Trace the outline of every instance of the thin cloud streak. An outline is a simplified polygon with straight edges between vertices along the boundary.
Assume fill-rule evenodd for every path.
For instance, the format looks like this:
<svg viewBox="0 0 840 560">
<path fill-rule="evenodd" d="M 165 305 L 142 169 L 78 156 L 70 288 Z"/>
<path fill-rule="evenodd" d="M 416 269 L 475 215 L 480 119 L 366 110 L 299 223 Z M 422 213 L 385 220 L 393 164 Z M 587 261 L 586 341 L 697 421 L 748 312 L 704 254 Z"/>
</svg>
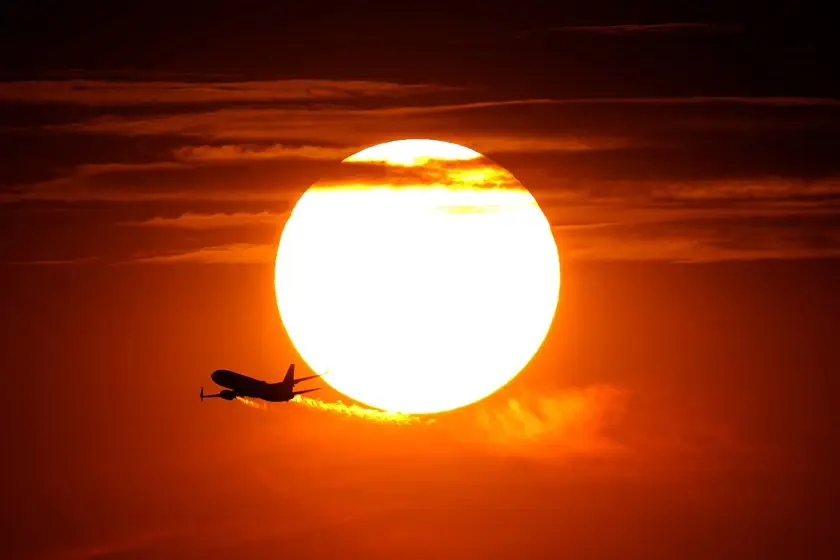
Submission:
<svg viewBox="0 0 840 560">
<path fill-rule="evenodd" d="M 801 97 L 760 97 L 698 96 L 694 97 L 528 99 L 440 105 L 416 105 L 372 109 L 344 107 L 316 108 L 267 107 L 257 108 L 227 108 L 195 113 L 156 114 L 141 116 L 108 115 L 66 124 L 44 126 L 41 130 L 68 133 L 196 137 L 212 140 L 269 140 L 279 144 L 298 142 L 306 137 L 314 145 L 353 147 L 390 140 L 440 135 L 451 128 L 448 114 L 481 110 L 534 106 L 623 105 L 739 105 L 778 107 L 798 107 L 815 106 L 840 107 L 840 99 Z M 600 135 L 582 138 L 559 134 L 543 134 L 539 136 L 556 145 L 551 149 L 580 151 L 582 145 L 590 149 L 614 148 L 616 139 L 605 139 Z M 515 139 L 525 144 L 535 135 L 518 130 L 494 134 L 484 131 L 478 122 L 471 133 L 453 131 L 448 136 L 463 138 L 468 145 L 478 145 L 482 136 L 497 142 L 500 136 L 506 140 Z"/>
<path fill-rule="evenodd" d="M 342 160 L 365 147 L 339 148 L 310 145 L 297 146 L 278 144 L 267 146 L 244 145 L 238 144 L 221 145 L 186 146 L 176 150 L 174 155 L 179 160 L 202 163 L 252 161 L 260 161 L 284 159 Z"/>
<path fill-rule="evenodd" d="M 158 201 L 165 202 L 212 201 L 236 203 L 251 202 L 284 203 L 288 202 L 290 192 L 281 190 L 256 192 L 241 188 L 207 189 L 178 186 L 156 191 L 142 190 L 134 188 L 107 188 L 122 186 L 119 181 L 106 185 L 91 185 L 76 177 L 66 177 L 24 186 L 6 193 L 0 193 L 0 204 L 4 203 L 8 204 L 27 201 L 86 202 L 94 201 L 118 203 L 129 203 Z"/>
<path fill-rule="evenodd" d="M 138 257 L 119 264 L 190 264 L 265 264 L 274 262 L 277 246 L 270 244 L 232 243 L 230 244 L 207 247 L 195 250 L 172 254 Z"/>
<path fill-rule="evenodd" d="M 292 159 L 305 159 L 331 161 L 340 161 L 370 146 L 372 144 L 357 144 L 345 147 L 338 147 L 311 145 L 292 145 L 276 144 L 265 146 L 241 144 L 225 144 L 220 145 L 186 146 L 175 150 L 175 157 L 181 161 L 197 163 L 218 163 L 248 161 L 262 161 Z M 572 136 L 534 137 L 501 134 L 489 135 L 478 132 L 474 134 L 464 134 L 462 140 L 448 136 L 448 141 L 475 146 L 487 153 L 531 153 L 554 152 L 582 152 L 626 147 L 627 142 L 616 139 L 585 138 Z"/>
<path fill-rule="evenodd" d="M 69 133 L 111 134 L 132 136 L 146 135 L 197 137 L 211 139 L 264 139 L 276 142 L 284 140 L 296 142 L 303 138 L 309 138 L 323 145 L 353 146 L 374 144 L 384 140 L 416 137 L 436 130 L 436 123 L 428 119 L 431 114 L 500 107 L 551 103 L 551 100 L 515 100 L 508 101 L 429 106 L 410 106 L 372 109 L 334 108 L 305 109 L 297 108 L 229 108 L 197 113 L 163 114 L 144 116 L 125 116 L 109 115 L 67 124 L 45 126 L 44 130 Z M 425 117 L 416 120 L 410 117 Z"/>
<path fill-rule="evenodd" d="M 614 35 L 643 34 L 666 34 L 682 32 L 721 33 L 741 31 L 739 26 L 728 24 L 720 24 L 697 22 L 669 22 L 667 23 L 644 24 L 595 25 L 589 26 L 567 26 L 551 27 L 538 31 L 553 32 L 573 32 Z"/>
<path fill-rule="evenodd" d="M 840 257 L 840 224 L 814 225 L 810 227 L 788 226 L 777 223 L 745 222 L 741 220 L 726 221 L 714 220 L 700 221 L 664 223 L 653 226 L 623 224 L 612 226 L 607 225 L 589 230 L 559 230 L 555 235 L 561 259 L 585 261 L 637 261 L 691 263 L 704 263 L 736 261 L 824 259 Z"/>
<path fill-rule="evenodd" d="M 460 87 L 431 84 L 404 84 L 382 81 L 293 79 L 272 81 L 214 82 L 75 80 L 27 81 L 0 83 L 0 101 L 34 104 L 43 103 L 79 104 L 93 106 L 103 106 L 171 104 L 190 104 L 230 102 L 262 102 L 351 99 L 407 96 L 431 93 L 458 91 Z"/>
<path fill-rule="evenodd" d="M 67 259 L 47 259 L 24 261 L 9 261 L 1 263 L 0 264 L 8 265 L 35 266 L 45 266 L 68 265 L 84 264 L 98 262 L 100 257 L 93 256 L 91 257 L 83 257 Z"/>
<path fill-rule="evenodd" d="M 280 225 L 288 216 L 289 212 L 279 213 L 266 212 L 252 213 L 241 212 L 204 214 L 200 213 L 189 212 L 173 217 L 154 217 L 146 220 L 125 222 L 121 225 L 129 226 L 197 230 L 207 230 L 240 227 L 248 227 L 264 225 Z"/>
</svg>

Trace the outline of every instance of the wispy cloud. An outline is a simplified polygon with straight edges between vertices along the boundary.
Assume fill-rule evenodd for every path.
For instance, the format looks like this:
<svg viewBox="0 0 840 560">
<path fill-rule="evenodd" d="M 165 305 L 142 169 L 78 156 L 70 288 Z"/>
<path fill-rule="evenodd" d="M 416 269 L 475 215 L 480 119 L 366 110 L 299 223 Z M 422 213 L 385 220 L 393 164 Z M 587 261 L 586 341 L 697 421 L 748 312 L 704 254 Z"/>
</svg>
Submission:
<svg viewBox="0 0 840 560">
<path fill-rule="evenodd" d="M 123 225 L 132 226 L 197 230 L 220 229 L 238 227 L 249 227 L 259 225 L 279 225 L 288 217 L 288 213 L 278 213 L 268 212 L 248 213 L 244 212 L 204 214 L 191 212 L 187 212 L 178 216 L 170 217 L 154 217 L 147 220 L 124 222 Z"/>
<path fill-rule="evenodd" d="M 176 150 L 175 157 L 183 161 L 199 163 L 212 163 L 246 161 L 260 161 L 290 159 L 304 159 L 340 161 L 370 145 L 358 143 L 341 147 L 310 145 L 273 144 L 269 145 L 247 144 L 234 144 L 186 146 Z M 477 132 L 463 135 L 463 140 L 455 143 L 469 144 L 479 147 L 483 152 L 490 153 L 580 152 L 601 149 L 613 149 L 625 146 L 627 142 L 619 139 L 601 138 L 589 138 L 559 135 L 553 137 L 539 136 L 492 134 Z"/>
<path fill-rule="evenodd" d="M 176 150 L 175 157 L 185 161 L 204 163 L 244 161 L 259 161 L 296 158 L 340 161 L 357 151 L 361 150 L 364 146 L 359 146 L 351 148 L 338 148 L 326 146 L 304 145 L 292 145 L 274 144 L 266 146 L 241 144 L 186 146 Z"/>
<path fill-rule="evenodd" d="M 67 124 L 47 126 L 48 130 L 56 132 L 127 135 L 177 136 L 218 141 L 230 140 L 247 141 L 267 140 L 287 146 L 300 146 L 302 139 L 308 139 L 307 145 L 354 148 L 396 139 L 429 137 L 465 143 L 490 151 L 497 145 L 518 145 L 519 149 L 566 150 L 600 149 L 605 141 L 612 148 L 616 143 L 615 139 L 604 140 L 600 135 L 590 138 L 560 134 L 535 134 L 518 126 L 506 126 L 507 130 L 488 132 L 480 114 L 454 127 L 449 113 L 499 109 L 508 107 L 553 104 L 557 101 L 533 99 L 446 105 L 411 106 L 380 108 L 320 108 L 312 110 L 286 107 L 230 108 L 194 113 L 167 113 L 147 115 L 109 115 Z M 287 149 L 281 151 L 274 148 L 269 155 L 294 156 L 296 151 Z M 311 157 L 319 152 L 299 148 L 297 157 Z M 337 155 L 338 151 L 330 151 L 329 155 Z"/>
<path fill-rule="evenodd" d="M 258 185 L 229 180 L 222 177 L 213 178 L 197 175 L 193 164 L 185 162 L 160 162 L 145 164 L 95 164 L 78 166 L 70 175 L 31 184 L 18 185 L 0 194 L 0 203 L 11 203 L 25 201 L 51 201 L 74 202 L 100 201 L 115 202 L 186 201 L 228 201 L 232 203 L 254 201 L 285 203 L 289 196 L 288 188 L 278 188 L 278 180 L 265 176 Z M 303 181 L 298 187 L 304 189 L 309 185 Z M 266 188 L 266 182 L 271 182 L 274 188 Z M 313 172 L 310 182 L 318 178 Z M 294 184 L 296 175 L 289 180 Z"/>
<path fill-rule="evenodd" d="M 352 149 L 394 139 L 430 137 L 462 143 L 486 153 L 499 150 L 536 151 L 579 151 L 609 149 L 630 144 L 638 140 L 638 134 L 632 139 L 602 133 L 570 134 L 559 128 L 548 133 L 543 126 L 530 131 L 521 121 L 498 118 L 487 112 L 502 112 L 518 108 L 599 105 L 640 105 L 657 106 L 680 105 L 749 105 L 773 107 L 840 106 L 840 99 L 800 97 L 761 97 L 697 96 L 693 97 L 525 99 L 441 105 L 415 105 L 381 108 L 321 107 L 310 110 L 291 107 L 230 107 L 211 111 L 136 115 L 107 115 L 65 124 L 49 125 L 44 128 L 53 132 L 139 136 L 172 136 L 232 143 L 268 141 L 286 146 L 312 145 Z M 295 156 L 295 149 L 269 151 L 272 156 Z M 297 157 L 311 157 L 319 152 L 299 148 Z M 332 150 L 329 155 L 338 155 L 341 151 Z"/>
<path fill-rule="evenodd" d="M 276 246 L 268 244 L 232 243 L 224 245 L 201 248 L 194 250 L 162 255 L 142 256 L 127 261 L 122 264 L 168 264 L 183 263 L 206 264 L 265 264 L 273 262 L 276 255 Z"/>
<path fill-rule="evenodd" d="M 667 34 L 684 32 L 707 33 L 724 33 L 741 31 L 741 26 L 730 24 L 695 22 L 668 22 L 666 23 L 639 24 L 598 25 L 582 26 L 565 26 L 551 27 L 537 31 L 556 32 L 572 32 L 616 35 L 639 34 Z"/>
<path fill-rule="evenodd" d="M 621 420 L 628 392 L 612 385 L 594 385 L 587 387 L 540 393 L 533 393 L 509 399 L 501 406 L 484 405 L 478 408 L 473 417 L 474 429 L 465 431 L 464 437 L 475 438 L 475 443 L 480 443 L 507 454 L 522 454 L 530 456 L 610 456 L 624 451 L 623 445 L 609 435 L 615 423 Z"/>
<path fill-rule="evenodd" d="M 727 155 L 744 146 L 743 138 L 722 137 L 725 146 L 708 150 L 694 131 L 686 132 L 673 120 L 655 118 L 660 105 L 664 114 L 801 114 L 795 107 L 824 106 L 833 115 L 840 99 L 796 97 L 695 97 L 516 99 L 454 103 L 441 97 L 408 101 L 397 107 L 354 102 L 365 96 L 400 96 L 448 91 L 446 86 L 405 86 L 388 82 L 292 81 L 219 83 L 127 82 L 109 94 L 106 81 L 70 81 L 45 88 L 43 95 L 66 100 L 105 95 L 105 105 L 131 104 L 134 96 L 150 95 L 151 102 L 172 103 L 292 100 L 318 90 L 322 103 L 203 107 L 131 110 L 110 109 L 107 115 L 45 127 L 54 132 L 144 137 L 144 142 L 162 142 L 156 155 L 164 161 L 82 164 L 63 177 L 6 188 L 0 202 L 47 201 L 176 202 L 153 219 L 118 221 L 162 237 L 164 228 L 186 230 L 205 248 L 173 254 L 141 254 L 132 262 L 157 263 L 271 262 L 275 255 L 249 227 L 281 224 L 289 203 L 315 181 L 331 179 L 339 161 L 369 145 L 394 139 L 435 138 L 463 144 L 502 162 L 533 192 L 548 216 L 564 258 L 598 260 L 714 260 L 768 258 L 805 258 L 836 255 L 838 243 L 832 217 L 840 213 L 840 185 L 818 146 L 811 160 L 823 167 L 803 176 L 830 177 L 817 180 L 794 179 L 802 148 L 783 146 L 777 152 L 794 151 L 794 169 L 771 167 L 779 176 L 744 179 L 769 164 L 755 161 L 764 146 L 759 142 L 741 165 Z M 19 83 L 0 92 L 0 100 L 23 95 L 33 83 Z M 681 24 L 621 27 L 630 32 L 685 28 Z M 740 112 L 738 106 L 781 108 Z M 605 106 L 588 112 L 577 109 L 586 105 Z M 223 212 L 204 203 L 224 202 Z M 794 217 L 802 222 L 795 228 L 784 222 Z M 707 110 L 702 107 L 724 105 L 732 108 Z M 372 177 L 388 179 L 374 168 Z M 682 112 L 670 106 L 691 106 Z"/>
<path fill-rule="evenodd" d="M 44 265 L 48 266 L 86 264 L 99 261 L 99 257 L 77 257 L 79 258 L 61 259 L 45 259 L 35 260 L 13 261 L 2 262 L 1 264 L 10 265 L 39 266 Z"/>
<path fill-rule="evenodd" d="M 733 260 L 825 258 L 840 256 L 840 182 L 836 178 L 813 181 L 771 178 L 753 180 L 588 182 L 583 184 L 555 185 L 556 191 L 547 190 L 539 197 L 552 225 L 563 258 L 582 260 L 644 260 L 698 262 Z"/>
<path fill-rule="evenodd" d="M 812 180 L 777 177 L 757 177 L 740 179 L 686 180 L 600 180 L 585 181 L 560 179 L 533 186 L 536 192 L 548 198 L 556 198 L 556 203 L 565 204 L 580 202 L 604 204 L 619 203 L 625 206 L 637 204 L 646 207 L 677 207 L 684 210 L 691 210 L 700 207 L 730 209 L 737 205 L 743 208 L 780 208 L 785 205 L 790 210 L 807 209 L 817 203 L 817 211 L 829 198 L 840 197 L 840 176 Z"/>
<path fill-rule="evenodd" d="M 616 98 L 581 98 L 556 100 L 556 104 L 642 104 L 681 105 L 702 104 L 706 105 L 721 104 L 748 105 L 779 106 L 840 106 L 840 99 L 812 97 L 782 97 L 718 96 L 690 96 L 686 97 L 638 97 Z"/>
<path fill-rule="evenodd" d="M 312 100 L 335 100 L 356 98 L 395 97 L 458 90 L 458 87 L 432 84 L 405 84 L 383 81 L 295 79 L 294 80 L 206 82 L 75 80 L 29 81 L 0 83 L 0 101 L 12 101 L 22 103 L 56 103 L 98 106 L 168 104 L 299 101 Z"/>
<path fill-rule="evenodd" d="M 658 261 L 692 263 L 758 260 L 786 260 L 840 257 L 840 219 L 816 220 L 810 223 L 794 219 L 754 219 L 725 220 L 715 219 L 653 224 L 635 224 L 606 225 L 590 229 L 566 229 L 555 232 L 561 258 L 576 260 L 617 261 Z"/>
</svg>

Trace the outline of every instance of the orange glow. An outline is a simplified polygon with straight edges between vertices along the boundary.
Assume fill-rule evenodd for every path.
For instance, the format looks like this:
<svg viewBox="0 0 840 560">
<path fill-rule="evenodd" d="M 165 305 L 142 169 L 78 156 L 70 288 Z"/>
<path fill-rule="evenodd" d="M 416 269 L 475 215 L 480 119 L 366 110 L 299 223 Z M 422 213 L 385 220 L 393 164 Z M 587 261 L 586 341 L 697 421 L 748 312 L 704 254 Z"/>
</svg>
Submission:
<svg viewBox="0 0 840 560">
<path fill-rule="evenodd" d="M 539 349 L 553 318 L 559 293 L 560 271 L 557 249 L 548 221 L 531 194 L 507 171 L 466 147 L 430 140 L 405 140 L 376 145 L 348 158 L 341 164 L 352 180 L 318 183 L 307 191 L 296 204 L 283 231 L 277 253 L 275 283 L 278 308 L 293 344 L 311 369 L 320 373 L 330 369 L 329 384 L 335 389 L 367 405 L 391 411 L 429 413 L 454 409 L 477 401 L 495 392 L 517 375 Z"/>
</svg>

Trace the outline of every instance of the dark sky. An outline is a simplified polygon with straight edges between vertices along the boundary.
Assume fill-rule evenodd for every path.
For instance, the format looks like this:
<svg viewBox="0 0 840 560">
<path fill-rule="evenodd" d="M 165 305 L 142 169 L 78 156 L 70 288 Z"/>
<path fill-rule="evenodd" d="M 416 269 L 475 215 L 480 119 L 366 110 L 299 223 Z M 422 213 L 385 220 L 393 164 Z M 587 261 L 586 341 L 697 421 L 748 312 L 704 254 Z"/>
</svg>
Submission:
<svg viewBox="0 0 840 560">
<path fill-rule="evenodd" d="M 368 558 L 833 558 L 837 549 L 837 409 L 840 317 L 840 92 L 835 84 L 837 40 L 830 12 L 814 3 L 546 3 L 346 4 L 258 2 L 18 2 L 0 2 L 0 367 L 4 382 L 2 449 L 3 558 L 363 557 Z M 212 370 L 223 366 L 274 381 L 297 356 L 276 313 L 272 263 L 282 224 L 299 196 L 344 157 L 380 141 L 419 137 L 452 141 L 474 148 L 510 170 L 535 196 L 552 224 L 563 267 L 560 306 L 544 346 L 514 382 L 486 400 L 426 423 L 390 424 L 288 404 L 265 410 L 193 398 Z M 348 399 L 326 388 L 324 402 Z"/>
</svg>

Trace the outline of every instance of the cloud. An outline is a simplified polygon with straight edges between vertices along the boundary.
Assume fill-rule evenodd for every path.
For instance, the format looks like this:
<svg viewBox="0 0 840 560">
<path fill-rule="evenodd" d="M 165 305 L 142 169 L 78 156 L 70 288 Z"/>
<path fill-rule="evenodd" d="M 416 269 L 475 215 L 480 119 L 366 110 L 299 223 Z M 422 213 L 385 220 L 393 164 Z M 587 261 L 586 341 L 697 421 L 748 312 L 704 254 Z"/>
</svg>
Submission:
<svg viewBox="0 0 840 560">
<path fill-rule="evenodd" d="M 723 104 L 777 106 L 840 106 L 840 99 L 813 97 L 781 97 L 717 96 L 692 96 L 688 97 L 638 97 L 616 98 L 584 98 L 557 100 L 556 103 L 570 105 L 597 104 L 642 104 L 665 105 L 688 105 L 701 104 L 706 105 Z"/>
<path fill-rule="evenodd" d="M 831 178 L 809 181 L 776 177 L 748 180 L 660 181 L 584 181 L 556 178 L 550 173 L 529 185 L 548 218 L 563 260 L 709 262 L 735 260 L 824 258 L 840 256 L 840 179 Z M 138 255 L 134 262 L 149 263 L 199 262 L 204 263 L 268 263 L 274 260 L 274 249 L 253 243 L 267 241 L 265 228 L 279 229 L 296 195 L 276 177 L 289 173 L 272 165 L 254 176 L 251 164 L 229 175 L 230 169 L 204 169 L 205 175 L 181 175 L 182 169 L 166 169 L 166 178 L 157 175 L 161 170 L 151 171 L 144 183 L 128 183 L 126 169 L 145 169 L 141 166 L 85 166 L 76 180 L 62 179 L 42 184 L 21 194 L 31 200 L 81 201 L 87 200 L 132 202 L 149 201 L 177 203 L 181 213 L 117 221 L 121 225 L 153 230 L 177 229 L 194 231 L 201 248 L 173 254 Z M 338 167 L 339 175 L 325 169 L 320 184 L 384 182 L 422 184 L 431 180 L 444 181 L 447 175 L 420 169 L 361 163 Z M 456 172 L 483 162 L 479 160 L 451 164 Z M 192 210 L 199 203 L 225 206 L 210 206 L 207 211 Z M 311 184 L 300 178 L 300 191 Z"/>
<path fill-rule="evenodd" d="M 650 190 L 652 198 L 662 201 L 670 201 L 676 203 L 711 203 L 740 202 L 760 204 L 770 201 L 793 204 L 801 206 L 812 200 L 822 206 L 826 197 L 835 197 L 840 199 L 840 178 L 830 178 L 810 181 L 786 178 L 769 177 L 758 179 L 744 179 L 734 180 L 670 182 L 659 185 Z"/>
<path fill-rule="evenodd" d="M 140 256 L 122 264 L 168 264 L 183 263 L 206 264 L 268 264 L 274 261 L 276 254 L 276 246 L 271 244 L 233 243 L 229 244 L 202 248 L 190 251 L 162 255 Z"/>
<path fill-rule="evenodd" d="M 602 208 L 609 205 L 638 206 L 647 209 L 665 209 L 672 208 L 689 211 L 705 208 L 724 210 L 753 208 L 757 211 L 770 209 L 796 211 L 812 209 L 818 211 L 825 208 L 824 204 L 832 199 L 840 198 L 840 177 L 831 177 L 813 180 L 776 177 L 758 177 L 750 179 L 679 180 L 591 180 L 547 179 L 532 188 L 536 195 L 546 201 L 548 205 L 566 206 L 580 204 L 594 204 Z"/>
<path fill-rule="evenodd" d="M 549 32 L 571 32 L 616 35 L 643 34 L 667 34 L 683 32 L 717 33 L 735 32 L 741 30 L 739 26 L 728 24 L 718 24 L 698 22 L 671 22 L 667 23 L 643 24 L 598 25 L 588 26 L 568 26 L 552 27 L 542 30 Z"/>
<path fill-rule="evenodd" d="M 286 203 L 291 189 L 304 189 L 318 178 L 317 166 L 290 164 L 282 168 L 240 167 L 221 169 L 202 169 L 189 162 L 159 162 L 142 164 L 91 164 L 77 166 L 69 175 L 31 184 L 17 185 L 0 194 L 0 203 L 11 203 L 23 201 L 51 201 L 74 202 L 100 201 L 115 202 L 183 201 L 227 201 L 233 203 L 256 201 Z"/>
<path fill-rule="evenodd" d="M 345 157 L 360 148 L 389 140 L 430 137 L 466 144 L 484 152 L 500 151 L 580 151 L 609 148 L 626 143 L 620 139 L 557 133 L 535 133 L 522 129 L 519 123 L 514 123 L 499 131 L 487 131 L 482 115 L 472 115 L 468 121 L 451 118 L 451 113 L 476 111 L 509 107 L 551 104 L 555 101 L 534 99 L 448 105 L 377 108 L 320 108 L 311 110 L 296 108 L 228 108 L 195 113 L 173 113 L 142 115 L 107 115 L 68 124 L 50 125 L 45 128 L 54 132 L 143 136 L 169 136 L 192 137 L 216 141 L 271 141 L 274 145 L 267 149 L 240 148 L 183 150 L 180 154 L 184 158 L 199 159 L 297 157 Z"/>
<path fill-rule="evenodd" d="M 65 265 L 84 264 L 96 262 L 100 259 L 97 257 L 78 257 L 80 258 L 60 259 L 47 259 L 23 261 L 9 261 L 0 264 L 13 265 L 32 265 L 36 266 L 45 265 L 49 266 L 60 265 Z"/>
<path fill-rule="evenodd" d="M 559 184 L 535 193 L 551 223 L 562 258 L 573 260 L 596 260 L 706 262 L 738 260 L 828 258 L 840 257 L 840 180 L 833 178 L 811 181 L 775 178 L 753 180 L 572 182 Z"/>
<path fill-rule="evenodd" d="M 249 144 L 234 144 L 187 146 L 177 149 L 174 155 L 179 160 L 200 163 L 259 161 L 302 158 L 306 159 L 340 161 L 370 145 L 357 143 L 339 147 L 330 146 L 274 144 L 269 145 Z M 521 152 L 529 153 L 540 152 L 579 152 L 600 149 L 613 149 L 623 147 L 628 142 L 617 139 L 603 138 L 586 138 L 573 136 L 533 137 L 522 135 L 485 134 L 478 132 L 474 134 L 464 134 L 460 143 L 474 145 L 486 153 Z"/>
<path fill-rule="evenodd" d="M 479 443 L 506 454 L 515 454 L 557 456 L 606 456 L 624 452 L 623 445 L 610 435 L 615 423 L 621 420 L 628 392 L 612 385 L 594 385 L 587 387 L 548 392 L 531 393 L 508 399 L 502 406 L 486 405 L 478 409 L 473 418 L 475 430 L 466 430 L 464 435 Z"/>
<path fill-rule="evenodd" d="M 551 110 L 566 107 L 631 105 L 661 107 L 676 105 L 695 106 L 838 107 L 840 103 L 838 99 L 799 97 L 699 97 L 519 99 L 472 103 L 369 108 L 332 106 L 307 109 L 292 107 L 230 107 L 198 112 L 138 114 L 109 114 L 69 123 L 46 125 L 42 129 L 52 132 L 138 136 L 197 138 L 214 143 L 234 144 L 272 142 L 272 149 L 241 149 L 184 151 L 181 157 L 204 158 L 342 157 L 359 148 L 390 140 L 410 138 L 434 138 L 463 144 L 485 153 L 512 151 L 519 152 L 580 152 L 606 150 L 638 145 L 644 135 L 639 133 L 639 123 L 622 132 L 617 132 L 631 116 L 610 116 L 606 122 L 598 121 L 597 127 L 614 132 L 593 132 L 593 123 L 585 124 L 577 114 L 566 115 Z"/>
<path fill-rule="evenodd" d="M 130 81 L 89 80 L 63 80 L 6 82 L 0 85 L 0 101 L 11 101 L 19 103 L 57 103 L 102 106 L 165 104 L 178 104 L 328 100 L 387 97 L 397 97 L 430 93 L 456 91 L 459 87 L 431 84 L 404 84 L 382 81 L 293 79 L 293 80 L 226 82 Z"/>
<path fill-rule="evenodd" d="M 202 213 L 187 212 L 178 216 L 170 217 L 154 217 L 146 220 L 126 222 L 122 225 L 146 227 L 184 229 L 195 230 L 220 229 L 239 227 L 251 227 L 257 225 L 278 225 L 288 217 L 288 212 L 282 213 L 267 212 L 251 213 L 242 212 L 202 214 Z"/>
<path fill-rule="evenodd" d="M 283 220 L 277 212 L 313 183 L 365 181 L 423 182 L 446 179 L 446 173 L 418 175 L 417 170 L 394 170 L 375 165 L 333 175 L 337 162 L 367 146 L 386 140 L 433 137 L 466 145 L 503 163 L 536 197 L 547 214 L 565 258 L 597 260 L 686 260 L 699 261 L 764 258 L 806 258 L 837 255 L 834 225 L 818 219 L 840 213 L 840 182 L 833 175 L 831 156 L 816 140 L 803 144 L 795 134 L 768 142 L 739 134 L 720 137 L 711 148 L 705 135 L 674 130 L 676 119 L 658 119 L 660 106 L 679 105 L 690 106 L 733 105 L 735 110 L 687 110 L 676 113 L 776 114 L 780 111 L 740 111 L 739 105 L 766 107 L 840 106 L 840 100 L 797 97 L 691 97 L 526 99 L 382 107 L 342 104 L 354 92 L 397 92 L 392 86 L 347 87 L 323 103 L 304 108 L 292 106 L 205 108 L 198 112 L 156 111 L 113 112 L 95 118 L 48 127 L 52 131 L 125 136 L 155 136 L 167 139 L 157 154 L 171 161 L 81 164 L 65 177 L 16 186 L 0 196 L 0 201 L 48 201 L 177 202 L 183 213 L 183 203 L 213 201 L 228 203 L 223 212 L 200 213 L 195 211 L 131 222 L 132 226 L 150 229 L 175 228 L 199 231 L 206 250 L 142 256 L 143 262 L 268 262 L 251 239 L 225 231 L 210 240 L 207 232 Z M 306 79 L 264 90 L 290 92 Z M 780 176 L 747 178 L 758 169 L 768 170 Z M 799 217 L 801 236 L 783 219 Z M 812 180 L 789 178 L 808 166 L 801 176 L 828 177 Z M 578 111 L 584 105 L 604 106 L 604 110 Z M 241 82 L 230 95 L 249 90 Z M 799 115 L 804 111 L 783 109 L 785 115 Z M 625 110 L 625 105 L 640 105 L 638 110 Z M 196 143 L 173 148 L 173 142 Z M 250 203 L 262 204 L 255 213 Z"/>
<path fill-rule="evenodd" d="M 840 217 L 834 215 L 821 220 L 814 218 L 808 221 L 792 218 L 702 219 L 643 224 L 604 224 L 590 228 L 564 229 L 554 232 L 562 259 L 574 260 L 627 261 L 660 261 L 692 263 L 756 260 L 784 260 L 840 257 Z"/>
<path fill-rule="evenodd" d="M 297 158 L 340 161 L 357 151 L 362 150 L 362 146 L 351 148 L 308 145 L 292 145 L 274 144 L 266 146 L 238 144 L 187 146 L 175 150 L 175 157 L 180 160 L 203 163 L 247 161 L 260 161 L 293 158 Z"/>
</svg>

